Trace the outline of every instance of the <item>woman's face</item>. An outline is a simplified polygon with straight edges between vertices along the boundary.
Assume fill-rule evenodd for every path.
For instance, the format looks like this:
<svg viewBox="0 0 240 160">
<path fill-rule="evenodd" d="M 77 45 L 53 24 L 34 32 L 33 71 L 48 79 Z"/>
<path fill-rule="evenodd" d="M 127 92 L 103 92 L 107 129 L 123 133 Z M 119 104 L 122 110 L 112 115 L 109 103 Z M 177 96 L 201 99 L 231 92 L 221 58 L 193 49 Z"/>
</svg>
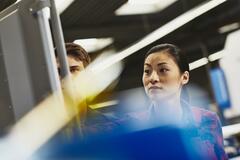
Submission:
<svg viewBox="0 0 240 160">
<path fill-rule="evenodd" d="M 145 60 L 144 67 L 144 71 L 142 79 L 145 90 L 150 99 L 155 100 L 165 100 L 173 97 L 174 96 L 180 96 L 181 87 L 188 82 L 189 78 L 189 74 L 187 71 L 182 74 L 181 75 L 180 70 L 178 66 L 171 55 L 165 51 L 161 51 L 159 52 L 153 53 L 148 56 Z"/>
</svg>

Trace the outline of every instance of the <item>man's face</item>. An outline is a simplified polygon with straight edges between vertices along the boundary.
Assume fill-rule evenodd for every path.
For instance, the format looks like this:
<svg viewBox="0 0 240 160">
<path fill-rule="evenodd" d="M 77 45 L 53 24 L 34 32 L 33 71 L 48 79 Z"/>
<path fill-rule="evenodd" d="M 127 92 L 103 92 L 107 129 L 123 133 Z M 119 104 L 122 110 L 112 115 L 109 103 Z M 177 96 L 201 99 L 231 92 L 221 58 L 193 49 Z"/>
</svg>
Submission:
<svg viewBox="0 0 240 160">
<path fill-rule="evenodd" d="M 68 54 L 67 59 L 69 65 L 69 69 L 71 73 L 71 75 L 76 75 L 82 71 L 83 69 L 84 71 L 84 66 L 83 62 L 77 59 L 70 55 L 69 56 Z M 60 73 L 60 65 L 58 60 L 57 59 L 58 70 Z"/>
</svg>

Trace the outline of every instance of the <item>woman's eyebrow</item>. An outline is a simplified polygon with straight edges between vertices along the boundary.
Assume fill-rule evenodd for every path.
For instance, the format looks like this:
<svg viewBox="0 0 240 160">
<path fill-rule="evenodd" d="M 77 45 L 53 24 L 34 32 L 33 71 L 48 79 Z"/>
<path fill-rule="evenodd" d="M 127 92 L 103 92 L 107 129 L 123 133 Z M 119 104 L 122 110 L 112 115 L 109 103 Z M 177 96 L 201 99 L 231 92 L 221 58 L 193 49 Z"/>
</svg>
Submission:
<svg viewBox="0 0 240 160">
<path fill-rule="evenodd" d="M 158 66 L 169 64 L 165 62 L 160 62 L 162 63 L 158 63 Z"/>
</svg>

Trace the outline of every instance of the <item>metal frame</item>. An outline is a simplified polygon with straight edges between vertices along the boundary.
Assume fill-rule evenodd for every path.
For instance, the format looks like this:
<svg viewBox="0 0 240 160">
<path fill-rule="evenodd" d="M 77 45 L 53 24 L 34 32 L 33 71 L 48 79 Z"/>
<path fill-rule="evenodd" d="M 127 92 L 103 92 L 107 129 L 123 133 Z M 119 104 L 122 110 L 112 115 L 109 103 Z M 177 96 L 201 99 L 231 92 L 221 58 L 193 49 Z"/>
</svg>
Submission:
<svg viewBox="0 0 240 160">
<path fill-rule="evenodd" d="M 2 107 L 7 107 L 11 106 L 14 114 L 14 119 L 18 120 L 35 106 L 42 100 L 51 93 L 56 92 L 61 93 L 58 95 L 62 96 L 61 87 L 57 70 L 56 60 L 54 52 L 53 41 L 51 33 L 49 21 L 45 11 L 46 8 L 50 8 L 51 12 L 54 40 L 56 44 L 61 67 L 63 71 L 63 76 L 69 75 L 68 62 L 67 64 L 66 53 L 59 16 L 57 13 L 54 0 L 22 0 L 6 9 L 0 13 L 0 26 L 5 28 L 6 33 L 1 33 L 4 29 L 0 29 L 0 38 L 2 39 L 3 59 L 5 64 L 8 85 L 11 102 L 6 102 L 10 104 Z M 4 95 L 7 91 L 0 90 Z M 0 84 L 4 80 L 0 78 Z M 1 104 L 7 104 L 5 103 L 0 103 Z"/>
</svg>

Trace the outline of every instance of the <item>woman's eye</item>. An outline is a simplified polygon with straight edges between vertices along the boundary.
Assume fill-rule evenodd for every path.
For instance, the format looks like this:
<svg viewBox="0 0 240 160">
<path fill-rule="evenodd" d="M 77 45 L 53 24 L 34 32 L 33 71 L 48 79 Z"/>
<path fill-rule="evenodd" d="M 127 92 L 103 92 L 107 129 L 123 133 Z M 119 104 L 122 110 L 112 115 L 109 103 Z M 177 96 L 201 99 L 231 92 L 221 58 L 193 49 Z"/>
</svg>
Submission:
<svg viewBox="0 0 240 160">
<path fill-rule="evenodd" d="M 160 71 L 161 73 L 165 73 L 169 70 L 165 68 L 161 68 Z"/>
</svg>

